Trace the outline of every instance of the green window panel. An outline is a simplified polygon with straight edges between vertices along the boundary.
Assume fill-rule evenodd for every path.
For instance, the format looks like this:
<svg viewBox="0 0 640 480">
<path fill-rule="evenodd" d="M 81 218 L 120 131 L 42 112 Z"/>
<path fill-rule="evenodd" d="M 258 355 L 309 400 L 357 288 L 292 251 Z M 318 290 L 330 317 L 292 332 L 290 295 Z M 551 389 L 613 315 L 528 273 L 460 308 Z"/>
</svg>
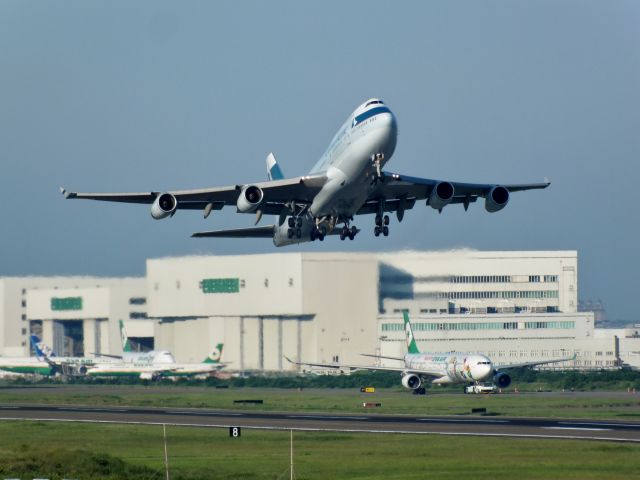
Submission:
<svg viewBox="0 0 640 480">
<path fill-rule="evenodd" d="M 83 310 L 83 304 L 82 297 L 63 297 L 65 298 L 51 297 L 51 311 Z"/>
<path fill-rule="evenodd" d="M 203 293 L 207 294 L 220 293 L 238 293 L 240 290 L 240 282 L 238 278 L 215 278 L 213 279 L 203 279 L 200 283 L 200 287 Z"/>
</svg>

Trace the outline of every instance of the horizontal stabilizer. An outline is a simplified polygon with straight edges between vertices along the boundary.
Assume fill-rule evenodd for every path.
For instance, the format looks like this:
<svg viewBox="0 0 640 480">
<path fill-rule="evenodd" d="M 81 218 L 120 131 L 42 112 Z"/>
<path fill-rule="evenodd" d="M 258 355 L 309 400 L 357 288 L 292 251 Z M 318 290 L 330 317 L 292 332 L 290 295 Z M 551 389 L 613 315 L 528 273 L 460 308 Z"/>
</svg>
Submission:
<svg viewBox="0 0 640 480">
<path fill-rule="evenodd" d="M 275 225 L 268 225 L 268 226 L 244 228 L 238 229 L 232 229 L 212 231 L 197 232 L 191 235 L 195 238 L 207 237 L 220 238 L 273 238 Z"/>
</svg>

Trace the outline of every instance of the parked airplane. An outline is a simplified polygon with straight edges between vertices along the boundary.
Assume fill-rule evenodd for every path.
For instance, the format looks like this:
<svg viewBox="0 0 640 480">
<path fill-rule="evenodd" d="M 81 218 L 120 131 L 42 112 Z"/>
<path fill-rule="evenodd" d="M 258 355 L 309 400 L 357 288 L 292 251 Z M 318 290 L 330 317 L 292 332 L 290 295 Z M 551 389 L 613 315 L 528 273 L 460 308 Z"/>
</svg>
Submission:
<svg viewBox="0 0 640 480">
<path fill-rule="evenodd" d="M 105 364 L 120 363 L 156 364 L 166 363 L 171 364 L 176 362 L 171 352 L 164 350 L 154 350 L 143 352 L 134 351 L 131 342 L 128 337 L 123 321 L 119 319 L 119 326 L 123 351 L 123 355 L 118 355 L 99 353 L 94 354 L 99 357 L 105 358 L 113 360 L 100 362 Z"/>
<path fill-rule="evenodd" d="M 365 356 L 383 359 L 397 360 L 404 362 L 404 367 L 391 367 L 295 362 L 285 357 L 290 362 L 298 365 L 349 370 L 393 371 L 402 373 L 401 382 L 403 386 L 422 394 L 425 393 L 424 383 L 430 379 L 432 384 L 447 384 L 458 383 L 469 384 L 474 383 L 478 385 L 488 383 L 492 383 L 501 389 L 510 386 L 511 378 L 504 370 L 570 361 L 575 359 L 575 355 L 571 357 L 552 360 L 503 365 L 497 368 L 487 356 L 476 353 L 463 353 L 459 352 L 443 353 L 421 353 L 417 346 L 407 311 L 403 311 L 404 323 L 408 353 L 403 358 L 363 354 Z"/>
<path fill-rule="evenodd" d="M 220 210 L 226 206 L 235 206 L 238 213 L 255 213 L 257 224 L 265 213 L 279 217 L 276 224 L 258 227 L 199 232 L 192 237 L 257 237 L 272 238 L 276 247 L 292 244 L 324 239 L 325 235 L 332 234 L 352 240 L 360 230 L 352 223 L 356 215 L 375 214 L 374 234 L 387 236 L 389 232 L 389 212 L 395 212 L 398 220 L 402 221 L 405 211 L 412 208 L 418 200 L 426 200 L 426 204 L 440 212 L 448 204 L 462 204 L 465 210 L 480 197 L 485 199 L 485 210 L 496 213 L 507 205 L 511 192 L 546 188 L 550 182 L 525 184 L 488 184 L 466 183 L 421 178 L 384 171 L 383 168 L 393 155 L 396 146 L 398 129 L 395 115 L 381 100 L 373 98 L 360 105 L 346 120 L 334 137 L 325 153 L 306 176 L 285 178 L 273 155 L 266 157 L 269 181 L 220 187 L 181 191 L 130 193 L 78 193 L 60 189 L 67 199 L 87 199 L 116 202 L 150 204 L 152 218 L 157 219 L 172 217 L 178 209 L 202 210 L 206 219 L 213 210 Z"/>
<path fill-rule="evenodd" d="M 97 364 L 99 360 L 93 357 L 61 357 L 57 356 L 53 349 L 43 342 L 36 335 L 31 335 L 30 340 L 37 357 L 47 363 L 52 370 L 51 374 L 74 375 L 82 375 L 86 374 L 87 369 Z"/>
<path fill-rule="evenodd" d="M 161 362 L 156 363 L 143 361 L 124 362 L 97 365 L 87 370 L 86 375 L 96 377 L 120 377 L 124 376 L 133 377 L 137 377 L 148 380 L 154 380 L 165 377 L 173 377 L 207 375 L 220 370 L 227 365 L 220 361 L 223 347 L 222 343 L 216 345 L 214 349 L 201 363 L 191 364 L 185 364 Z"/>
</svg>

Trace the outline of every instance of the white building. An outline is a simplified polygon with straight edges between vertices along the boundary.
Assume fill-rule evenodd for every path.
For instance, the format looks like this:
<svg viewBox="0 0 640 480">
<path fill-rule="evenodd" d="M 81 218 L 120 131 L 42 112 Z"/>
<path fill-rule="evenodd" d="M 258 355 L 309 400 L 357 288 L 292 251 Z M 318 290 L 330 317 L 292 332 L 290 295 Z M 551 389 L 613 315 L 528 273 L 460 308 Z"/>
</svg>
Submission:
<svg viewBox="0 0 640 480">
<path fill-rule="evenodd" d="M 40 337 L 60 355 L 89 355 L 93 353 L 120 353 L 122 349 L 118 325 L 120 318 L 125 322 L 129 335 L 145 344 L 152 343 L 154 322 L 146 319 L 146 282 L 144 278 L 60 277 L 0 277 L 0 351 L 3 356 L 26 356 L 30 354 L 29 334 L 34 334 Z"/>
<path fill-rule="evenodd" d="M 234 370 L 294 370 L 284 357 L 312 362 L 364 363 L 374 361 L 361 356 L 361 352 L 397 356 L 404 351 L 401 310 L 410 310 L 420 348 L 433 351 L 482 351 L 501 364 L 577 355 L 574 368 L 612 368 L 624 363 L 640 367 L 640 335 L 628 332 L 595 330 L 593 313 L 577 312 L 577 252 L 571 251 L 486 252 L 460 250 L 443 252 L 349 253 L 283 253 L 229 256 L 196 256 L 147 260 L 147 279 L 49 278 L 0 279 L 0 344 L 5 356 L 28 353 L 28 331 L 39 333 L 61 353 L 79 353 L 78 341 L 84 352 L 120 353 L 121 345 L 116 324 L 124 319 L 130 337 L 146 347 L 171 350 L 178 362 L 197 362 L 206 357 L 216 343 L 225 343 L 223 359 Z"/>
</svg>

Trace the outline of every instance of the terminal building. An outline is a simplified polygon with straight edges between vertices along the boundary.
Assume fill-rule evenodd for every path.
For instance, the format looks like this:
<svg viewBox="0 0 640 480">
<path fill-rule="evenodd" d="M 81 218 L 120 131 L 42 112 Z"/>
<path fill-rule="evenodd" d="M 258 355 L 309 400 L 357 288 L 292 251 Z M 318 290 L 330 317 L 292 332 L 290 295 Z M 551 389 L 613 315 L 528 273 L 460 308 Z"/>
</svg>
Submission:
<svg viewBox="0 0 640 480">
<path fill-rule="evenodd" d="M 624 364 L 640 368 L 640 336 L 637 329 L 615 330 L 595 329 L 593 312 L 578 312 L 578 263 L 576 251 L 486 252 L 467 250 L 439 252 L 353 253 L 281 253 L 233 256 L 193 256 L 147 260 L 146 278 L 133 279 L 65 278 L 43 278 L 30 285 L 25 278 L 0 279 L 2 308 L 0 350 L 3 355 L 29 354 L 26 332 L 38 332 L 59 351 L 69 354 L 120 353 L 121 345 L 117 324 L 123 319 L 128 333 L 142 349 L 154 348 L 170 350 L 178 362 L 197 362 L 206 357 L 216 343 L 224 343 L 223 359 L 233 371 L 292 371 L 296 369 L 284 357 L 309 362 L 370 364 L 376 360 L 360 356 L 361 352 L 400 357 L 405 350 L 401 311 L 409 310 L 420 349 L 439 352 L 470 351 L 486 353 L 498 364 L 517 363 L 578 355 L 575 360 L 558 367 L 582 369 L 617 368 Z"/>
</svg>

